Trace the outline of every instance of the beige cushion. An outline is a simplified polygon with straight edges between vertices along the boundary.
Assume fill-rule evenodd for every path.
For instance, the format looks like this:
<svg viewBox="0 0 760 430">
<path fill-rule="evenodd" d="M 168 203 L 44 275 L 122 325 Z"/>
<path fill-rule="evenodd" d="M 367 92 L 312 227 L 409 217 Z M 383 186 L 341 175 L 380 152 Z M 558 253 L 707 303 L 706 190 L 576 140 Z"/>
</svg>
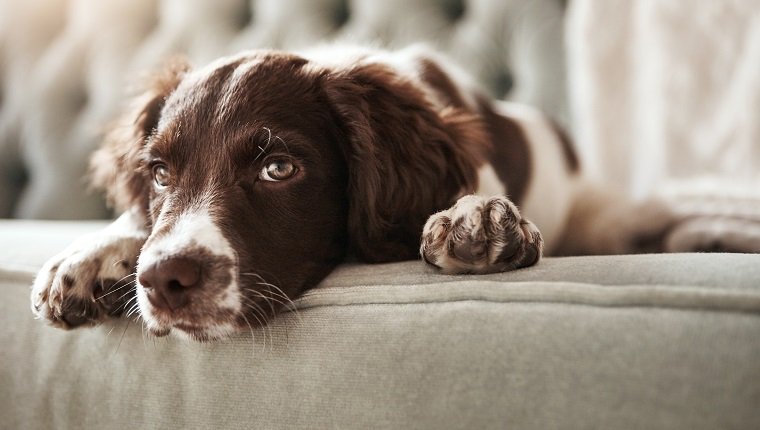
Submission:
<svg viewBox="0 0 760 430">
<path fill-rule="evenodd" d="M 282 315 L 271 326 L 213 344 L 189 343 L 172 338 L 149 339 L 138 322 L 116 321 L 96 328 L 62 332 L 32 319 L 28 298 L 33 269 L 75 235 L 98 226 L 60 223 L 0 222 L 0 394 L 0 415 L 6 428 L 304 428 L 668 428 L 760 428 L 760 255 L 688 254 L 546 259 L 532 269 L 486 276 L 443 276 L 418 261 L 385 265 L 345 265 L 296 303 L 299 311 Z"/>
</svg>

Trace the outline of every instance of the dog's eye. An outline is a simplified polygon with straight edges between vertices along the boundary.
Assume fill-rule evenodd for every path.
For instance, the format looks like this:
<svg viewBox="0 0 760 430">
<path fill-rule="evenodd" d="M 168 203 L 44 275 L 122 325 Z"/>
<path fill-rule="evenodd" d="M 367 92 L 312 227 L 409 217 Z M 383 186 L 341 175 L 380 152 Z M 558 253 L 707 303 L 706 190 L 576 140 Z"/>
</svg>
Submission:
<svg viewBox="0 0 760 430">
<path fill-rule="evenodd" d="M 297 171 L 297 169 L 292 162 L 285 160 L 276 160 L 266 165 L 259 173 L 259 178 L 266 181 L 281 181 L 292 177 Z"/>
<path fill-rule="evenodd" d="M 168 168 L 165 164 L 160 163 L 152 166 L 152 173 L 154 181 L 157 187 L 163 188 L 169 185 L 170 179 L 170 174 Z"/>
</svg>

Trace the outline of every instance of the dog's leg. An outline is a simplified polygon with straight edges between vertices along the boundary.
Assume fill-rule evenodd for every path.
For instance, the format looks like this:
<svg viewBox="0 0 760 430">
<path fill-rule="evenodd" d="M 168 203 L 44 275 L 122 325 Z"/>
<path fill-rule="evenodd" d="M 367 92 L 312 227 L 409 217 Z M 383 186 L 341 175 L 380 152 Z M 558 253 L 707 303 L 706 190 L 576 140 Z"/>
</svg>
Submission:
<svg viewBox="0 0 760 430">
<path fill-rule="evenodd" d="M 668 234 L 682 219 L 663 201 L 652 199 L 640 202 L 635 202 L 602 188 L 584 184 L 576 194 L 561 236 L 551 254 L 560 256 L 573 255 L 598 255 L 666 252 L 665 244 Z"/>
<path fill-rule="evenodd" d="M 731 207 L 730 201 L 715 202 L 705 197 L 701 203 L 707 210 L 691 202 L 685 203 L 677 197 L 665 199 L 650 199 L 640 202 L 634 202 L 598 187 L 586 186 L 577 194 L 561 239 L 552 255 L 583 255 L 676 252 L 733 252 L 760 253 L 760 209 L 743 211 Z"/>
<path fill-rule="evenodd" d="M 719 252 L 760 253 L 760 205 L 755 199 L 736 196 L 697 192 L 696 194 L 673 194 L 667 199 L 671 208 L 683 218 L 669 233 L 665 242 L 665 251 L 670 252 Z"/>
<path fill-rule="evenodd" d="M 712 216 L 699 216 L 689 217 L 679 224 L 669 233 L 665 242 L 665 251 L 670 252 L 725 252 L 748 253 L 760 253 L 760 219 L 750 216 L 714 215 Z"/>
<path fill-rule="evenodd" d="M 535 225 L 521 216 L 517 208 L 508 198 L 501 196 L 487 198 L 476 195 L 468 195 L 461 198 L 451 208 L 432 215 L 424 226 L 420 253 L 425 261 L 440 268 L 446 273 L 483 273 L 502 272 L 533 265 L 541 258 L 543 247 L 543 239 Z"/>
<path fill-rule="evenodd" d="M 134 276 L 136 261 L 141 248 L 148 235 L 145 220 L 136 209 L 125 213 L 102 231 L 80 238 L 65 250 L 46 262 L 33 283 L 31 297 L 32 311 L 38 318 L 47 320 L 52 325 L 63 328 L 71 328 L 84 324 L 95 324 L 110 316 L 118 315 L 125 311 L 126 305 L 135 295 L 135 280 Z"/>
</svg>

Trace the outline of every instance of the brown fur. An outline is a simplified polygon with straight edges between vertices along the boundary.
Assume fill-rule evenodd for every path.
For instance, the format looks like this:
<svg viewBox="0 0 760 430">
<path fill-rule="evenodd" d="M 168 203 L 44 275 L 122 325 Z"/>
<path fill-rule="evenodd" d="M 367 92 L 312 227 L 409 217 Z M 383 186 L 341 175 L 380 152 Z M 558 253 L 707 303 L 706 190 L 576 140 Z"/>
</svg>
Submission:
<svg viewBox="0 0 760 430">
<path fill-rule="evenodd" d="M 580 162 L 576 153 L 572 140 L 565 129 L 555 121 L 551 120 L 548 122 L 559 139 L 562 149 L 567 168 L 572 173 L 576 173 L 580 171 Z"/>
<path fill-rule="evenodd" d="M 488 155 L 489 159 L 495 170 L 498 177 L 506 186 L 508 196 L 513 203 L 520 206 L 527 191 L 531 174 L 531 156 L 527 139 L 519 125 L 513 120 L 497 113 L 489 100 L 481 98 L 479 102 L 480 111 L 492 141 L 498 143 L 493 145 Z"/>
<path fill-rule="evenodd" d="M 543 238 L 534 224 L 520 215 L 516 206 L 524 201 L 533 169 L 528 139 L 520 123 L 499 113 L 492 102 L 457 85 L 437 63 L 422 56 L 396 69 L 367 55 L 343 66 L 323 66 L 290 53 L 260 51 L 224 58 L 194 73 L 183 61 L 173 61 L 148 81 L 145 89 L 92 158 L 92 183 L 106 191 L 110 202 L 125 215 L 115 230 L 56 256 L 41 271 L 32 289 L 33 312 L 57 326 L 72 327 L 139 308 L 156 336 L 177 328 L 202 341 L 221 334 L 206 328 L 245 328 L 251 324 L 263 324 L 292 299 L 320 282 L 350 252 L 364 262 L 388 262 L 417 258 L 423 227 L 422 254 L 427 261 L 453 273 L 503 271 L 535 264 L 542 254 Z M 608 253 L 661 250 L 677 219 L 660 205 L 637 205 L 592 189 L 574 202 L 557 254 Z M 467 196 L 478 189 L 478 169 L 489 162 L 510 196 Z M 194 232 L 209 233 L 209 245 L 173 228 L 184 214 L 200 214 Z M 260 174 L 273 160 L 291 162 L 296 173 L 279 182 Z M 137 296 L 109 296 L 136 268 Z M 571 174 L 580 167 L 565 134 L 555 129 Z M 681 229 L 671 246 L 694 244 L 691 229 Z M 106 258 L 121 270 L 116 280 L 100 264 Z M 153 167 L 162 166 L 161 181 L 155 182 Z M 710 238 L 696 238 L 703 242 L 724 246 Z M 144 300 L 124 309 L 131 300 Z M 230 307 L 227 298 L 240 302 Z"/>
<path fill-rule="evenodd" d="M 477 187 L 476 173 L 491 143 L 478 115 L 453 106 L 435 109 L 416 85 L 386 66 L 373 63 L 335 70 L 316 67 L 303 58 L 284 53 L 260 52 L 223 63 L 197 82 L 187 81 L 191 73 L 184 64 L 175 62 L 150 80 L 146 90 L 92 159 L 93 183 L 106 190 L 110 201 L 119 209 L 139 207 L 153 232 L 146 246 L 169 230 L 177 218 L 203 192 L 213 196 L 211 206 L 216 223 L 239 256 L 238 273 L 258 273 L 267 282 L 280 286 L 288 297 L 294 297 L 326 276 L 351 250 L 363 261 L 384 262 L 416 258 L 422 226 L 430 214 L 452 205 L 458 195 Z M 294 158 L 299 167 L 298 175 L 281 183 L 265 183 L 256 180 L 263 161 L 273 154 Z M 157 159 L 166 164 L 172 172 L 171 185 L 161 194 L 154 190 L 150 169 Z M 255 280 L 242 277 L 245 289 L 267 291 Z M 243 76 L 232 77 L 240 65 L 257 63 Z"/>
<path fill-rule="evenodd" d="M 477 117 L 460 110 L 451 108 L 436 112 L 426 101 L 420 90 L 385 66 L 371 65 L 344 71 L 326 78 L 326 92 L 342 120 L 345 134 L 349 140 L 344 152 L 348 161 L 349 229 L 352 249 L 363 259 L 372 262 L 394 261 L 415 258 L 419 244 L 419 234 L 428 215 L 451 205 L 459 192 L 476 187 L 476 166 L 482 163 L 485 149 L 489 144 Z"/>
<path fill-rule="evenodd" d="M 121 212 L 133 206 L 147 207 L 150 186 L 144 175 L 136 173 L 141 170 L 141 151 L 147 138 L 154 131 L 166 98 L 178 85 L 183 75 L 189 70 L 189 66 L 184 59 L 177 57 L 167 62 L 160 72 L 146 79 L 142 94 L 134 99 L 124 115 L 114 124 L 104 140 L 103 146 L 94 153 L 90 161 L 90 176 L 92 185 L 105 191 L 109 203 Z"/>
</svg>

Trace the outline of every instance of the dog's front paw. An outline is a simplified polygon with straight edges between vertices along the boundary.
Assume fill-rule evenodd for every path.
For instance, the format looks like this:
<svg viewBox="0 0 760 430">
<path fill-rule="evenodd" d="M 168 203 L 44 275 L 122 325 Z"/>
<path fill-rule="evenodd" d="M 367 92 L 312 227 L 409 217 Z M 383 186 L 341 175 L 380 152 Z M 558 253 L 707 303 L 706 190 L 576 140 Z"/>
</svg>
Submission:
<svg viewBox="0 0 760 430">
<path fill-rule="evenodd" d="M 421 254 L 425 261 L 440 268 L 447 273 L 487 273 L 507 271 L 533 265 L 541 258 L 543 247 L 543 240 L 540 233 L 534 224 L 522 218 L 516 206 L 504 196 L 487 198 L 475 195 L 468 195 L 459 199 L 454 206 L 447 210 L 432 215 L 428 220 L 423 230 L 421 249 Z"/>
<path fill-rule="evenodd" d="M 100 322 L 110 316 L 117 315 L 124 311 L 126 303 L 134 294 L 134 273 L 136 260 L 144 238 L 131 236 L 113 236 L 100 234 L 81 239 L 64 251 L 48 261 L 39 272 L 33 284 L 31 296 L 32 311 L 37 318 L 46 320 L 54 326 L 67 329 L 86 324 L 92 325 Z"/>
</svg>

